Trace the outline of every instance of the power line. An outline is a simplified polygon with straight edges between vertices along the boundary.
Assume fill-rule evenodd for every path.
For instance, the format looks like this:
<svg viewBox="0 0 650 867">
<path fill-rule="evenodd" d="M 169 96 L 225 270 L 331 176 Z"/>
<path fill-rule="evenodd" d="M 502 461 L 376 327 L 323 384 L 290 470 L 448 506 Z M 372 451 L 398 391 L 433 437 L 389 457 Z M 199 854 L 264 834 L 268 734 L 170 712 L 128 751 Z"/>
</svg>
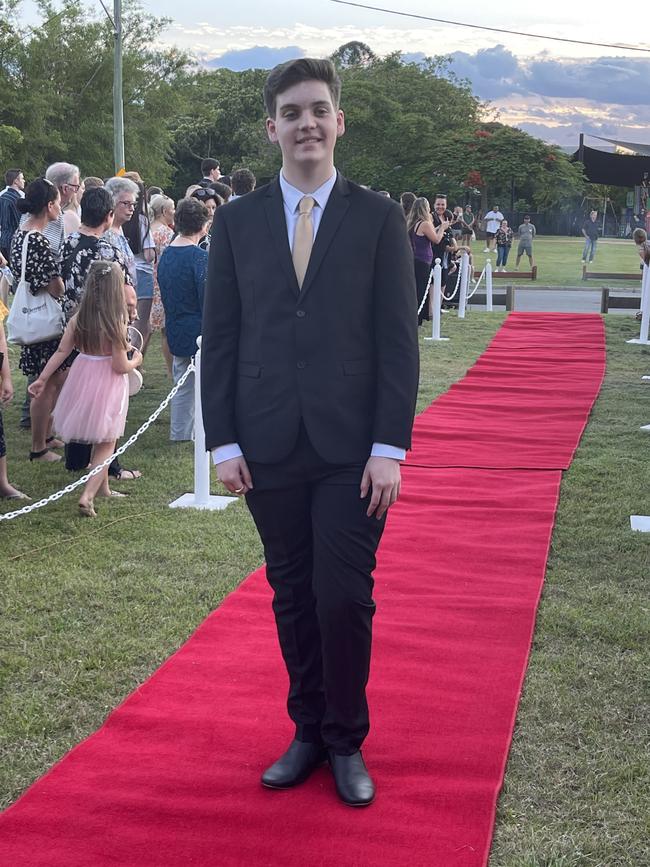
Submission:
<svg viewBox="0 0 650 867">
<path fill-rule="evenodd" d="M 650 48 L 645 48 L 627 45 L 595 42 L 537 34 L 486 26 L 437 18 L 419 14 L 405 12 L 353 2 L 349 0 L 329 0 L 338 4 L 410 18 L 455 26 L 506 34 L 566 43 L 633 51 L 650 54 Z"/>
</svg>

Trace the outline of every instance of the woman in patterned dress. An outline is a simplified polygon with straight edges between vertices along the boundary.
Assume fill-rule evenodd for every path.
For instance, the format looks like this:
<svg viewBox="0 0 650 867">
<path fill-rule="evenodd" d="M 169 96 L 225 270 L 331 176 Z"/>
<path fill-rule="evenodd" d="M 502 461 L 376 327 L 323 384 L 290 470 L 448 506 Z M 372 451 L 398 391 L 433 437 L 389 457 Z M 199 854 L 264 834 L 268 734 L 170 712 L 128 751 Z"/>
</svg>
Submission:
<svg viewBox="0 0 650 867">
<path fill-rule="evenodd" d="M 27 220 L 14 234 L 10 251 L 10 266 L 16 287 L 21 279 L 23 241 L 29 231 L 25 278 L 33 295 L 46 291 L 58 300 L 63 299 L 64 287 L 60 272 L 60 266 L 43 232 L 49 223 L 58 219 L 61 214 L 60 195 L 57 187 L 45 178 L 38 178 L 28 185 L 24 198 L 18 201 L 17 206 L 20 212 L 28 215 Z M 31 461 L 58 462 L 62 458 L 49 450 L 48 444 L 54 448 L 63 445 L 48 435 L 51 422 L 51 413 L 65 376 L 64 369 L 59 369 L 50 379 L 47 386 L 39 397 L 32 400 L 30 408 L 32 440 Z M 28 378 L 38 376 L 57 349 L 60 338 L 22 346 L 19 367 Z"/>
<path fill-rule="evenodd" d="M 164 195 L 154 195 L 150 201 L 151 221 L 151 231 L 155 246 L 156 255 L 154 263 L 154 293 L 150 321 L 150 333 L 157 330 L 161 330 L 162 342 L 162 350 L 170 377 L 172 377 L 172 358 L 167 341 L 165 327 L 165 314 L 160 293 L 157 272 L 159 262 L 163 252 L 174 236 L 173 228 L 174 224 L 175 206 L 172 199 Z"/>
</svg>

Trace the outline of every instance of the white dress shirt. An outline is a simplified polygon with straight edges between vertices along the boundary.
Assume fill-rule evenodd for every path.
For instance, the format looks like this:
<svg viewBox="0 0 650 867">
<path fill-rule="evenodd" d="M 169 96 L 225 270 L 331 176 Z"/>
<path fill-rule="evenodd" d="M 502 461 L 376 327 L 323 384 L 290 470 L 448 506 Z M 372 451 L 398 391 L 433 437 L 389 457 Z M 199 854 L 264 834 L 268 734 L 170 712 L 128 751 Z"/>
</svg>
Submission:
<svg viewBox="0 0 650 867">
<path fill-rule="evenodd" d="M 315 240 L 324 210 L 337 179 L 336 169 L 331 177 L 315 191 L 306 193 L 289 184 L 281 172 L 279 176 L 279 181 L 283 198 L 284 210 L 290 249 L 293 250 L 293 242 L 296 226 L 299 216 L 299 204 L 304 195 L 310 195 L 315 202 L 312 212 L 313 236 Z M 230 459 L 244 455 L 238 443 L 230 443 L 212 449 L 213 460 L 216 465 Z M 381 443 L 374 443 L 371 450 L 371 457 L 386 457 L 399 460 L 404 460 L 407 452 L 401 448 Z"/>
</svg>

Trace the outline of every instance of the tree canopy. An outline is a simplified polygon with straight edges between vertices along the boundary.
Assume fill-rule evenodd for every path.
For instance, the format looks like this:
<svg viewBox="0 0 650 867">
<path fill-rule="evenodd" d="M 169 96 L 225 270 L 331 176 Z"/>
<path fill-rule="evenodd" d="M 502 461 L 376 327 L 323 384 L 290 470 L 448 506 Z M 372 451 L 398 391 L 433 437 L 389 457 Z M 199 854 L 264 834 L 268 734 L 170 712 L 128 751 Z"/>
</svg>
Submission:
<svg viewBox="0 0 650 867">
<path fill-rule="evenodd" d="M 506 205 L 517 200 L 539 209 L 570 207 L 585 187 L 581 168 L 559 150 L 515 128 L 484 120 L 487 107 L 472 93 L 470 84 L 451 75 L 448 58 L 434 56 L 421 63 L 406 62 L 399 51 L 381 59 L 363 42 L 349 42 L 331 55 L 343 81 L 342 106 L 346 116 L 346 133 L 337 146 L 337 167 L 357 182 L 398 195 L 407 189 L 429 197 L 442 190 L 459 201 L 473 194 Z M 144 12 L 136 0 L 126 0 L 123 13 L 125 146 L 127 169 L 138 170 L 148 183 L 159 184 L 177 196 L 198 177 L 201 158 L 216 156 L 226 171 L 248 165 L 261 181 L 270 178 L 280 167 L 280 154 L 265 136 L 262 90 L 267 70 L 254 69 L 241 72 L 202 69 L 186 54 L 157 42 L 168 22 Z M 30 29 L 19 25 L 20 0 L 0 0 L 0 159 L 3 169 L 12 164 L 21 167 L 29 178 L 41 173 L 49 163 L 64 159 L 79 165 L 83 174 L 109 176 L 113 169 L 112 105 L 113 27 L 104 13 L 91 12 L 78 0 L 38 0 L 42 23 Z"/>
</svg>

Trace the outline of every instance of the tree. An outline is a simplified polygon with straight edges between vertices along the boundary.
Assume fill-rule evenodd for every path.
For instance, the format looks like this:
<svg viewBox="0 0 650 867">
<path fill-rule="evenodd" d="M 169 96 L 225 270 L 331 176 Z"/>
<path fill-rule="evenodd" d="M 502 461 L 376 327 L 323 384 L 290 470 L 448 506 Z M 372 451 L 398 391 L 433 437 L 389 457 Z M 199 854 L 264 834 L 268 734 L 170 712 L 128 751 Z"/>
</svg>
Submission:
<svg viewBox="0 0 650 867">
<path fill-rule="evenodd" d="M 58 12 L 48 0 L 40 0 L 39 9 L 44 22 L 33 28 L 21 30 L 16 20 L 17 0 L 10 0 L 10 18 L 0 25 L 0 70 L 3 98 L 0 107 L 0 124 L 19 130 L 20 138 L 13 141 L 11 159 L 21 165 L 28 176 L 40 175 L 50 163 L 61 159 L 78 163 L 83 174 L 111 175 L 113 170 L 112 116 L 113 39 L 111 26 L 103 14 L 101 19 L 91 19 L 79 0 L 65 0 Z M 164 20 L 145 15 L 136 3 L 128 3 L 124 13 L 124 88 L 125 138 L 127 166 L 162 184 L 169 183 L 171 172 L 168 155 L 174 128 L 165 119 L 173 117 L 177 102 L 175 82 L 189 66 L 188 58 L 177 50 L 151 48 L 165 24 Z"/>
<path fill-rule="evenodd" d="M 405 63 L 396 52 L 367 66 L 350 66 L 341 70 L 343 85 L 342 105 L 347 119 L 347 131 L 337 148 L 337 163 L 345 173 L 361 183 L 378 188 L 384 188 L 396 195 L 409 188 L 420 194 L 432 196 L 439 188 L 447 189 L 451 178 L 455 177 L 457 157 L 453 144 L 445 150 L 444 144 L 469 131 L 478 117 L 479 103 L 466 85 L 453 82 L 441 74 L 447 64 L 446 58 L 430 58 L 424 64 Z"/>
<path fill-rule="evenodd" d="M 367 44 L 359 41 L 351 41 L 339 47 L 331 56 L 332 60 L 338 68 L 361 67 L 365 68 L 369 66 L 377 60 L 377 57 Z"/>
<path fill-rule="evenodd" d="M 465 187 L 479 187 L 481 194 L 481 207 L 484 212 L 497 201 L 502 208 L 510 206 L 518 197 L 532 201 L 537 209 L 545 210 L 571 207 L 584 184 L 582 168 L 573 162 L 556 147 L 548 145 L 521 130 L 498 123 L 477 124 L 470 134 L 460 137 L 456 143 L 456 150 L 459 155 L 458 165 Z"/>
</svg>

